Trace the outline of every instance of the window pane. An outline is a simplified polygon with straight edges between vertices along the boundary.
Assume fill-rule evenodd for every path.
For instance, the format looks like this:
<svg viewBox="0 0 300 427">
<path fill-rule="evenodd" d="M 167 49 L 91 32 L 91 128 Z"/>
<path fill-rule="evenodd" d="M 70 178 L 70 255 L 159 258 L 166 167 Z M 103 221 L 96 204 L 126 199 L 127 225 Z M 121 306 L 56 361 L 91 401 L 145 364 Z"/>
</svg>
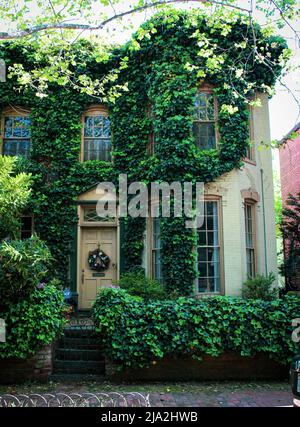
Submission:
<svg viewBox="0 0 300 427">
<path fill-rule="evenodd" d="M 196 144 L 200 149 L 212 149 L 216 148 L 215 122 L 204 123 L 198 122 L 194 122 L 193 127 L 193 131 Z"/>
<path fill-rule="evenodd" d="M 196 114 L 195 112 L 196 119 L 203 121 L 214 121 L 215 119 L 214 102 L 214 95 L 210 93 L 202 92 L 200 92 L 196 95 L 195 106 Z"/>
<path fill-rule="evenodd" d="M 198 245 L 201 246 L 206 246 L 207 244 L 207 238 L 206 231 L 199 231 L 198 234 Z"/>
<path fill-rule="evenodd" d="M 97 207 L 88 207 L 84 208 L 84 221 L 87 222 L 115 222 L 115 217 L 108 216 L 102 217 L 98 216 L 98 214 L 96 208 Z"/>
<path fill-rule="evenodd" d="M 4 129 L 3 152 L 4 155 L 13 156 L 17 156 L 21 155 L 27 157 L 28 157 L 30 149 L 30 116 L 7 116 L 4 120 Z"/>
<path fill-rule="evenodd" d="M 20 140 L 10 139 L 4 139 L 3 144 L 3 153 L 4 155 L 13 156 L 22 156 L 20 155 L 27 157 L 29 156 L 30 144 L 30 140 L 26 140 L 18 139 Z"/>
<path fill-rule="evenodd" d="M 91 139 L 85 138 L 84 160 L 96 160 L 111 161 L 111 141 L 108 139 L 98 138 L 100 139 Z"/>
<path fill-rule="evenodd" d="M 201 261 L 198 265 L 198 272 L 200 277 L 207 277 L 208 273 L 207 275 L 207 263 L 203 263 Z"/>
</svg>

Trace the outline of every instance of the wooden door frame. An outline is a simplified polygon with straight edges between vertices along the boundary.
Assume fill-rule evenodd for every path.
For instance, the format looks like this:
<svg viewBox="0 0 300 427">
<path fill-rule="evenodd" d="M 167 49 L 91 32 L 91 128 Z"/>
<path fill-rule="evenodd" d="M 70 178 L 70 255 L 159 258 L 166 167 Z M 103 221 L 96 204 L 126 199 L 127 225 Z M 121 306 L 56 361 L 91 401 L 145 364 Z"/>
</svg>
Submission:
<svg viewBox="0 0 300 427">
<path fill-rule="evenodd" d="M 80 310 L 82 306 L 82 295 L 83 297 L 82 288 L 82 267 L 81 263 L 82 259 L 82 253 L 83 245 L 82 247 L 83 239 L 83 233 L 85 229 L 92 228 L 96 228 L 100 229 L 109 228 L 115 228 L 117 241 L 116 243 L 117 247 L 117 281 L 120 277 L 120 225 L 117 217 L 115 222 L 85 222 L 83 217 L 84 207 L 96 205 L 97 203 L 95 200 L 95 204 L 89 201 L 85 204 L 83 200 L 79 206 L 78 204 L 78 219 L 79 217 L 78 226 L 77 249 L 77 283 L 78 305 Z"/>
</svg>

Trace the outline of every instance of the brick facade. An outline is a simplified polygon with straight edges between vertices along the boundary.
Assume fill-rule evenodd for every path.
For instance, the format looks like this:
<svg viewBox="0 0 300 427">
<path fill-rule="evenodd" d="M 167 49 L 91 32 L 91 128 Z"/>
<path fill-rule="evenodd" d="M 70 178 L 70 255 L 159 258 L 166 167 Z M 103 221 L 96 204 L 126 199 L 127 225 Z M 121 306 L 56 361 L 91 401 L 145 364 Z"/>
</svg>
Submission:
<svg viewBox="0 0 300 427">
<path fill-rule="evenodd" d="M 27 381 L 47 382 L 52 370 L 52 362 L 53 346 L 49 345 L 42 349 L 33 356 L 25 360 L 12 358 L 10 359 L 0 359 L 0 384 L 18 384 Z"/>
<path fill-rule="evenodd" d="M 292 141 L 288 140 L 279 151 L 280 161 L 281 186 L 282 198 L 283 204 L 285 201 L 289 193 L 294 194 L 300 192 L 300 122 L 294 130 L 299 134 L 298 138 Z"/>
</svg>

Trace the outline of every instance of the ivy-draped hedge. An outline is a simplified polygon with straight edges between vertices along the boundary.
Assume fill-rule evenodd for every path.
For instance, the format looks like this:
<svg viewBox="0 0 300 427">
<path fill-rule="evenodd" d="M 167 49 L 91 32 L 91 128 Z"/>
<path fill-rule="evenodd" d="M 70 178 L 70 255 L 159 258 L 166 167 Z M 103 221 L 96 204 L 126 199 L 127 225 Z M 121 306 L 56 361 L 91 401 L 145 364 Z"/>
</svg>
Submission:
<svg viewBox="0 0 300 427">
<path fill-rule="evenodd" d="M 21 300 L 17 303 L 9 305 L 6 309 L 1 311 L 0 316 L 6 322 L 6 342 L 0 342 L 0 358 L 14 358 L 25 359 L 34 354 L 40 349 L 46 345 L 51 344 L 62 331 L 65 323 L 65 313 L 66 307 L 64 301 L 63 292 L 56 287 L 51 285 L 47 285 L 42 289 L 36 289 L 26 298 Z"/>
<path fill-rule="evenodd" d="M 8 105 L 20 105 L 31 109 L 32 127 L 32 149 L 30 161 L 21 161 L 19 169 L 31 172 L 35 181 L 31 203 L 31 209 L 35 216 L 36 231 L 47 243 L 56 261 L 56 275 L 67 284 L 73 231 L 77 220 L 77 212 L 74 203 L 78 196 L 96 182 L 109 181 L 116 183 L 119 173 L 128 173 L 128 182 L 174 181 L 209 182 L 240 166 L 249 142 L 247 97 L 251 97 L 255 91 L 264 92 L 271 90 L 284 64 L 285 41 L 281 38 L 265 35 L 257 24 L 251 31 L 246 17 L 233 13 L 214 19 L 199 12 L 185 12 L 170 10 L 156 15 L 143 25 L 126 45 L 111 52 L 108 59 L 98 62 L 97 47 L 82 40 L 74 44 L 74 74 L 85 73 L 89 78 L 101 80 L 111 70 L 118 70 L 117 81 L 107 80 L 107 91 L 118 85 L 123 88 L 118 95 L 108 100 L 113 136 L 113 164 L 94 161 L 80 163 L 79 158 L 81 143 L 81 116 L 85 109 L 96 102 L 95 98 L 78 92 L 70 86 L 49 85 L 48 97 L 39 100 L 32 89 L 19 87 L 15 77 L 0 85 L 0 110 Z M 184 219 L 172 218 L 163 219 L 161 228 L 163 277 L 167 290 L 177 289 L 183 296 L 191 293 L 196 273 L 194 251 L 196 235 L 192 230 L 186 229 Z M 219 104 L 219 147 L 213 150 L 199 150 L 194 143 L 192 128 L 195 94 L 202 80 L 213 85 Z M 122 242 L 125 269 L 130 270 L 142 264 L 145 219 L 124 220 L 124 237 Z M 0 58 L 4 59 L 8 67 L 16 63 L 22 63 L 26 71 L 36 68 L 41 55 L 37 57 L 32 46 L 24 41 L 1 44 Z M 155 153 L 150 156 L 148 148 L 150 131 L 155 134 Z"/>
<path fill-rule="evenodd" d="M 230 297 L 214 297 L 200 299 L 181 297 L 176 300 L 152 301 L 147 302 L 140 298 L 131 296 L 123 290 L 113 289 L 106 289 L 100 292 L 93 307 L 93 316 L 97 330 L 104 346 L 106 356 L 113 361 L 124 367 L 142 367 L 147 366 L 168 356 L 200 358 L 205 355 L 218 356 L 227 351 L 233 351 L 243 356 L 254 356 L 259 353 L 263 353 L 283 364 L 287 364 L 299 350 L 299 344 L 294 343 L 292 339 L 292 320 L 300 316 L 300 302 L 298 297 L 290 296 L 272 301 L 254 300 L 246 300 Z"/>
</svg>

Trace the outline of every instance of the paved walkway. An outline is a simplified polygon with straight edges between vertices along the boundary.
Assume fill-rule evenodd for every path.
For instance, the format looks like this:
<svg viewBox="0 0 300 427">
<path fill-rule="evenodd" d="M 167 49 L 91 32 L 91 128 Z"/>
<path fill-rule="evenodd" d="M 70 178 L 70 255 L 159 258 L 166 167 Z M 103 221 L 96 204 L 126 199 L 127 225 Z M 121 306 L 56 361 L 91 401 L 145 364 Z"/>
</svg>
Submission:
<svg viewBox="0 0 300 427">
<path fill-rule="evenodd" d="M 173 393 L 168 394 L 162 393 L 154 393 L 150 394 L 150 400 L 151 406 L 160 407 L 176 407 L 180 406 L 185 407 L 273 407 L 292 406 L 292 397 L 290 392 L 280 391 L 273 391 L 263 392 L 251 391 L 247 392 L 243 391 L 236 393 L 230 393 L 212 394 L 208 395 L 204 393 L 183 393 L 185 394 Z"/>
<path fill-rule="evenodd" d="M 292 406 L 292 397 L 290 385 L 286 382 L 236 382 L 231 382 L 193 383 L 130 384 L 91 383 L 91 382 L 68 384 L 64 383 L 50 383 L 46 385 L 31 384 L 16 386 L 0 386 L 0 394 L 9 393 L 15 395 L 37 393 L 41 395 L 48 393 L 102 393 L 116 392 L 121 393 L 140 392 L 145 396 L 150 395 L 150 402 L 152 407 L 261 407 L 273 407 Z"/>
</svg>

